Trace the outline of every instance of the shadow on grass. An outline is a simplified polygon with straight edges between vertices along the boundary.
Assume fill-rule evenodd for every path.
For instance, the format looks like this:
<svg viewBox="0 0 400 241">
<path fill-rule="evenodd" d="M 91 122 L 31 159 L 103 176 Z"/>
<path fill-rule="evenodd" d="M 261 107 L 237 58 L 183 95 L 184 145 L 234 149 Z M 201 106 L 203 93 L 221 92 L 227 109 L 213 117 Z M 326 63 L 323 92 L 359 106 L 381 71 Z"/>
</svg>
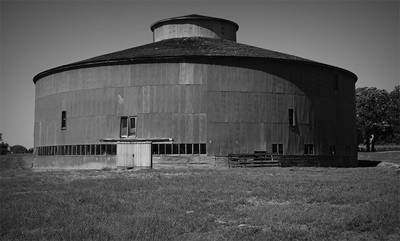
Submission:
<svg viewBox="0 0 400 241">
<path fill-rule="evenodd" d="M 380 162 L 381 164 L 381 161 L 365 160 L 358 160 L 358 167 L 376 167 Z"/>
</svg>

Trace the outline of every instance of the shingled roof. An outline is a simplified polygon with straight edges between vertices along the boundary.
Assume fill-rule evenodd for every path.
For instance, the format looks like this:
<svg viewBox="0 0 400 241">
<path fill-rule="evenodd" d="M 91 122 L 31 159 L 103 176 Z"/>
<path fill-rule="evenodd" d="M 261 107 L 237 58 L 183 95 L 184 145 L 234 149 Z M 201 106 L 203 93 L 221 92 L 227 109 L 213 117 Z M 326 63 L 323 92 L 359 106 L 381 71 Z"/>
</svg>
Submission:
<svg viewBox="0 0 400 241">
<path fill-rule="evenodd" d="M 91 58 L 85 60 L 54 68 L 40 73 L 33 78 L 35 84 L 39 79 L 51 74 L 77 68 L 91 67 L 99 65 L 105 65 L 131 63 L 137 61 L 145 60 L 166 59 L 188 57 L 237 57 L 260 58 L 295 61 L 326 65 L 299 57 L 248 45 L 228 40 L 214 38 L 198 37 L 186 37 L 184 38 L 173 38 L 160 41 L 111 53 Z"/>
<path fill-rule="evenodd" d="M 257 57 L 275 59 L 280 59 L 302 61 L 312 61 L 306 59 L 278 52 L 251 46 L 223 39 L 200 37 L 187 37 L 185 38 L 172 38 L 132 48 L 99 56 L 75 63 L 75 64 L 84 63 L 89 63 L 107 61 L 152 58 L 181 57 L 194 56 L 223 57 Z"/>
</svg>

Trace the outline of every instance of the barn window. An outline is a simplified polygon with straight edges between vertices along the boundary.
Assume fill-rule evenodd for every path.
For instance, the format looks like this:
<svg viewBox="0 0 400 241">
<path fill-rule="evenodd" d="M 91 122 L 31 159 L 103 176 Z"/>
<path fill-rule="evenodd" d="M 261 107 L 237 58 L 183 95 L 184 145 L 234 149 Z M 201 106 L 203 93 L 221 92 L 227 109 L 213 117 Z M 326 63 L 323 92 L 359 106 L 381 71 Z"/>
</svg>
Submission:
<svg viewBox="0 0 400 241">
<path fill-rule="evenodd" d="M 314 154 L 313 145 L 314 144 L 305 144 L 304 147 L 304 154 L 308 155 L 312 155 Z"/>
<path fill-rule="evenodd" d="M 62 111 L 61 122 L 61 129 L 64 130 L 66 129 L 66 111 Z"/>
<path fill-rule="evenodd" d="M 293 108 L 289 108 L 289 125 L 294 126 L 295 126 L 295 112 Z"/>
<path fill-rule="evenodd" d="M 106 149 L 106 154 L 109 155 L 116 155 L 117 149 L 117 145 L 115 144 L 107 144 Z"/>
<path fill-rule="evenodd" d="M 152 144 L 152 153 L 154 154 L 158 154 L 159 150 L 158 152 L 158 144 Z"/>
<path fill-rule="evenodd" d="M 124 117 L 121 117 L 120 133 L 120 137 L 135 137 L 136 135 L 136 117 L 122 116 Z"/>
<path fill-rule="evenodd" d="M 272 144 L 272 153 L 275 154 L 283 154 L 283 144 Z"/>
<path fill-rule="evenodd" d="M 193 147 L 194 145 L 194 150 L 193 154 L 200 154 L 200 151 L 199 144 L 194 144 Z"/>
<path fill-rule="evenodd" d="M 165 144 L 159 144 L 159 153 L 157 154 L 165 154 Z"/>
<path fill-rule="evenodd" d="M 172 144 L 166 144 L 166 154 L 172 154 Z"/>
<path fill-rule="evenodd" d="M 333 155 L 336 154 L 335 145 L 330 145 L 329 148 L 329 154 Z"/>
<path fill-rule="evenodd" d="M 189 155 L 198 154 L 206 154 L 206 144 L 202 143 L 192 143 L 188 144 L 180 143 L 171 144 L 153 143 L 152 146 L 152 154 L 159 155 L 181 154 L 185 155 L 185 154 Z M 283 151 L 283 147 L 281 147 L 281 151 Z"/>
<path fill-rule="evenodd" d="M 95 145 L 95 155 L 101 155 L 101 149 L 100 151 L 101 147 L 100 145 Z"/>
<path fill-rule="evenodd" d="M 179 154 L 179 148 L 178 144 L 173 144 L 173 154 Z"/>
<path fill-rule="evenodd" d="M 200 144 L 200 154 L 206 154 L 206 144 Z"/>
<path fill-rule="evenodd" d="M 186 144 L 180 144 L 179 150 L 180 149 L 179 153 L 182 154 L 186 154 L 185 145 Z"/>
<path fill-rule="evenodd" d="M 187 144 L 186 149 L 186 154 L 193 154 L 192 151 L 192 146 L 194 145 L 190 144 Z"/>
</svg>

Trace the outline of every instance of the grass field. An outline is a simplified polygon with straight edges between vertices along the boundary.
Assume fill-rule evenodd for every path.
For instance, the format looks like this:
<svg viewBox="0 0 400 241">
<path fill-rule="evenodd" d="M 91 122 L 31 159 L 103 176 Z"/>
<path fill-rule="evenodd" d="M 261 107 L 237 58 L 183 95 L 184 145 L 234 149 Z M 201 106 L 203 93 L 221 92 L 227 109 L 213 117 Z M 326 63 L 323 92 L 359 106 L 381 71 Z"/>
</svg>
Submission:
<svg viewBox="0 0 400 241">
<path fill-rule="evenodd" d="M 361 160 L 375 161 L 382 162 L 389 162 L 393 163 L 400 164 L 400 151 L 390 151 L 388 152 L 359 152 L 358 155 L 358 159 Z"/>
<path fill-rule="evenodd" d="M 34 172 L 28 169 L 2 164 L 1 172 L 0 219 L 0 240 L 7 240 L 400 240 L 399 218 L 400 176 L 393 168 L 272 168 L 216 170 L 178 170 L 98 171 Z"/>
</svg>

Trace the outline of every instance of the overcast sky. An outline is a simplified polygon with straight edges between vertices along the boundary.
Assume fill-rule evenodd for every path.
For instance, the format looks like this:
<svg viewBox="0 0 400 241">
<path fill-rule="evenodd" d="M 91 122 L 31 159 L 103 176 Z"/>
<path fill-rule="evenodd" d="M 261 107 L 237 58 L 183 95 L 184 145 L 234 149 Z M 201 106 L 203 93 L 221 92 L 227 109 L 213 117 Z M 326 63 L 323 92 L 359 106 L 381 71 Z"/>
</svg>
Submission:
<svg viewBox="0 0 400 241">
<path fill-rule="evenodd" d="M 11 145 L 20 144 L 28 148 L 33 147 L 34 103 L 35 90 L 32 78 L 37 74 L 51 68 L 112 52 L 145 44 L 152 42 L 151 24 L 161 19 L 192 14 L 197 14 L 228 19 L 240 25 L 237 37 L 238 42 L 302 57 L 346 69 L 356 74 L 359 78 L 356 87 L 372 86 L 390 91 L 400 84 L 399 75 L 399 14 L 400 6 L 399 1 L 270 1 L 172 1 L 93 1 L 1 1 L 1 34 L 0 131 L 3 135 L 3 140 Z"/>
</svg>

